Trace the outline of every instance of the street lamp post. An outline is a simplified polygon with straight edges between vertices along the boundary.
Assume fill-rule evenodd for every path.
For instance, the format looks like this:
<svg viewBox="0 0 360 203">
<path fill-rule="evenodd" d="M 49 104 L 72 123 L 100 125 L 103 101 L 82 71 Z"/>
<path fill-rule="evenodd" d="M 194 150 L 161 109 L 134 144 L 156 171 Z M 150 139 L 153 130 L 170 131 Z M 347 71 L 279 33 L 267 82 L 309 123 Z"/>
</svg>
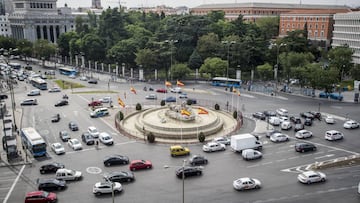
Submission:
<svg viewBox="0 0 360 203">
<path fill-rule="evenodd" d="M 226 84 L 228 85 L 229 72 L 230 60 L 230 48 L 231 44 L 235 44 L 237 42 L 235 41 L 222 41 L 223 44 L 227 45 L 227 62 L 226 77 L 227 79 Z"/>
<path fill-rule="evenodd" d="M 285 46 L 287 45 L 284 43 L 280 43 L 282 44 L 276 44 L 277 50 L 277 58 L 276 67 L 274 68 L 274 72 L 275 88 L 275 95 L 277 91 L 278 75 L 279 59 L 279 53 L 280 47 Z"/>
<path fill-rule="evenodd" d="M 185 177 L 184 172 L 186 161 L 187 160 L 183 160 L 183 163 L 181 167 L 182 169 L 182 203 L 186 202 L 185 201 Z M 174 166 L 164 165 L 164 167 L 165 169 L 173 167 L 180 167 L 178 166 Z"/>
<path fill-rule="evenodd" d="M 171 76 L 171 69 L 173 62 L 173 49 L 174 43 L 177 43 L 178 41 L 179 40 L 175 40 L 171 39 L 173 40 L 165 40 L 165 43 L 169 43 L 170 45 L 170 67 L 168 71 L 168 75 L 170 80 L 172 79 Z"/>
</svg>

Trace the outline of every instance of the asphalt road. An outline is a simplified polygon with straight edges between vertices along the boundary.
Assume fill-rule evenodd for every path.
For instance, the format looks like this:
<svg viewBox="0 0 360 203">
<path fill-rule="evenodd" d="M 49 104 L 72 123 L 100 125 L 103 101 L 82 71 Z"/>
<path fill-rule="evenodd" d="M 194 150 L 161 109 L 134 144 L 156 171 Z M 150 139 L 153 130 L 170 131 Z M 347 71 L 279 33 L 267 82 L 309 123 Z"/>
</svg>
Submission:
<svg viewBox="0 0 360 203">
<path fill-rule="evenodd" d="M 201 104 L 212 105 L 220 102 L 223 109 L 235 107 L 243 111 L 246 116 L 250 116 L 253 112 L 267 110 L 274 110 L 280 107 L 288 109 L 290 113 L 295 115 L 303 111 L 312 110 L 318 110 L 320 102 L 320 111 L 339 116 L 335 125 L 329 126 L 323 121 L 315 121 L 313 127 L 305 127 L 314 133 L 314 137 L 307 140 L 317 145 L 318 151 L 301 154 L 294 151 L 294 145 L 297 141 L 294 137 L 294 131 L 287 132 L 292 139 L 288 142 L 282 143 L 273 143 L 262 135 L 261 139 L 264 143 L 263 151 L 264 156 L 261 160 L 244 161 L 239 154 L 233 152 L 228 148 L 225 152 L 204 153 L 201 149 L 202 145 L 196 144 L 188 145 L 192 154 L 204 154 L 209 160 L 209 164 L 204 167 L 202 176 L 185 179 L 185 202 L 325 202 L 359 202 L 360 197 L 357 193 L 357 185 L 360 180 L 360 166 L 324 170 L 329 180 L 324 183 L 306 185 L 300 184 L 296 178 L 297 174 L 305 170 L 309 164 L 339 157 L 360 153 L 359 129 L 353 130 L 346 130 L 342 128 L 343 120 L 347 117 L 360 121 L 359 107 L 355 104 L 328 101 L 290 95 L 282 95 L 274 97 L 244 92 L 238 97 L 226 92 L 221 88 L 215 88 L 201 83 L 190 87 L 184 87 L 190 97 L 198 99 Z M 69 121 L 76 121 L 80 127 L 80 131 L 70 133 L 72 137 L 80 139 L 81 132 L 85 131 L 88 126 L 95 126 L 101 131 L 106 131 L 114 137 L 115 146 L 107 146 L 100 144 L 99 151 L 93 146 L 86 146 L 80 151 L 73 151 L 64 143 L 67 154 L 58 156 L 49 150 L 48 157 L 40 160 L 33 160 L 33 167 L 27 166 L 9 198 L 8 202 L 22 202 L 26 192 L 34 190 L 36 179 L 40 177 L 53 177 L 53 174 L 41 175 L 38 170 L 41 165 L 53 161 L 64 163 L 67 168 L 83 171 L 83 180 L 76 182 L 70 182 L 66 190 L 57 192 L 60 202 L 111 202 L 111 194 L 97 197 L 92 194 L 92 188 L 95 182 L 101 181 L 103 173 L 113 171 L 128 170 L 128 166 L 105 167 L 102 162 L 105 156 L 111 154 L 120 154 L 127 155 L 131 159 L 147 159 L 153 161 L 154 169 L 135 172 L 136 182 L 123 184 L 124 191 L 115 197 L 115 202 L 182 202 L 182 180 L 175 177 L 175 170 L 181 166 L 183 160 L 190 157 L 172 158 L 169 154 L 169 144 L 148 144 L 140 140 L 135 140 L 122 136 L 114 129 L 112 117 L 93 119 L 89 117 L 89 109 L 86 104 L 93 98 L 98 98 L 109 95 L 99 94 L 71 94 L 71 90 L 67 90 L 70 105 L 61 107 L 54 107 L 55 102 L 60 99 L 63 93 L 50 93 L 42 91 L 42 95 L 37 98 L 39 102 L 39 106 L 27 106 L 22 108 L 23 118 L 21 127 L 33 126 L 44 136 L 49 144 L 53 142 L 61 142 L 58 135 L 59 130 L 69 130 L 67 125 Z M 153 105 L 155 101 L 145 101 L 145 95 L 151 93 L 142 91 L 144 83 L 128 84 L 118 84 L 101 81 L 98 85 L 90 85 L 97 89 L 112 90 L 119 92 L 111 95 L 115 102 L 118 95 L 124 99 L 126 104 L 131 105 L 139 102 L 145 105 Z M 232 181 L 241 177 L 251 177 L 259 179 L 262 183 L 262 189 L 240 192 L 233 189 Z M 0 189 L 0 197 L 4 197 L 21 166 L 13 168 L 1 168 L 2 174 L 0 180 L 4 190 Z M 324 140 L 324 132 L 330 129 L 335 129 L 344 132 L 345 140 L 334 142 Z M 16 100 L 20 101 L 27 97 L 25 92 L 31 89 L 29 85 L 25 91 L 24 84 L 20 84 L 16 94 Z M 50 117 L 56 113 L 60 113 L 62 118 L 59 123 L 50 123 Z M 253 130 L 253 121 L 245 120 L 245 127 L 248 132 Z M 134 86 L 137 91 L 136 95 L 129 93 L 130 86 Z M 158 94 L 158 101 L 166 94 Z M 160 84 L 151 86 L 159 88 L 164 86 Z M 127 99 L 123 98 L 126 91 Z M 230 106 L 225 106 L 228 101 Z M 165 169 L 165 165 L 171 166 Z"/>
</svg>

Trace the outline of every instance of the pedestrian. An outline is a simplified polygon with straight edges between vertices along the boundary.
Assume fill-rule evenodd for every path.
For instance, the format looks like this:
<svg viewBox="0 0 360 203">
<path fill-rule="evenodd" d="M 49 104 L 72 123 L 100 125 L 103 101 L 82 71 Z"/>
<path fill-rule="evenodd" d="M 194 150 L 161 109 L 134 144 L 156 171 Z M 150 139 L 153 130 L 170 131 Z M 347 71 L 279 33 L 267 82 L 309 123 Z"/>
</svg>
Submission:
<svg viewBox="0 0 360 203">
<path fill-rule="evenodd" d="M 99 143 L 97 139 L 95 142 L 96 147 L 95 145 L 96 149 L 98 149 L 98 148 Z"/>
</svg>

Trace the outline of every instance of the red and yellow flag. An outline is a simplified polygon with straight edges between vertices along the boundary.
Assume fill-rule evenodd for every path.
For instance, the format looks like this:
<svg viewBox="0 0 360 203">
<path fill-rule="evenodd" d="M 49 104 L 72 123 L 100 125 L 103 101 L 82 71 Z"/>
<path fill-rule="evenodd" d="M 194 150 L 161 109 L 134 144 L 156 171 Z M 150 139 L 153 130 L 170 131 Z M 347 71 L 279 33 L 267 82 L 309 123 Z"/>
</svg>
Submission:
<svg viewBox="0 0 360 203">
<path fill-rule="evenodd" d="M 198 114 L 208 114 L 208 111 L 203 108 L 199 107 L 198 110 Z"/>
<path fill-rule="evenodd" d="M 136 94 L 136 92 L 135 88 L 131 87 L 130 90 L 132 92 L 135 94 Z"/>
<path fill-rule="evenodd" d="M 165 86 L 170 87 L 168 86 L 172 86 L 171 82 L 167 81 L 165 81 Z"/>
<path fill-rule="evenodd" d="M 118 97 L 118 104 L 122 107 L 124 108 L 125 107 L 125 103 L 122 101 L 120 97 Z"/>
<path fill-rule="evenodd" d="M 182 111 L 181 109 L 181 114 L 184 115 L 189 116 L 192 114 L 188 111 L 183 109 Z"/>
<path fill-rule="evenodd" d="M 180 82 L 182 81 L 177 80 L 177 86 L 184 86 L 184 83 Z"/>
</svg>

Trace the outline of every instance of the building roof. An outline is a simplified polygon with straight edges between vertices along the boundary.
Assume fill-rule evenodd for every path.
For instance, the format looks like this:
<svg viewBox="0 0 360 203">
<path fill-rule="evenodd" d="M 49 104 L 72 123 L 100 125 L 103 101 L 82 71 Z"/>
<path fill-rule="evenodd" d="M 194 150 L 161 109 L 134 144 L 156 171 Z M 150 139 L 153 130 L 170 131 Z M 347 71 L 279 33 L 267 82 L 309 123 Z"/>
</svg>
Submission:
<svg viewBox="0 0 360 203">
<path fill-rule="evenodd" d="M 288 12 L 280 14 L 282 15 L 286 15 L 303 14 L 307 14 L 305 15 L 314 14 L 329 14 L 344 13 L 351 12 L 351 9 L 316 9 L 308 10 L 300 9 L 296 9 Z"/>
<path fill-rule="evenodd" d="M 245 8 L 265 8 L 276 9 L 274 8 L 283 9 L 294 9 L 298 8 L 309 9 L 347 9 L 351 8 L 347 6 L 335 5 L 330 5 L 310 4 L 289 4 L 269 3 L 229 3 L 227 4 L 205 4 L 192 8 L 193 9 L 224 9 Z"/>
</svg>

